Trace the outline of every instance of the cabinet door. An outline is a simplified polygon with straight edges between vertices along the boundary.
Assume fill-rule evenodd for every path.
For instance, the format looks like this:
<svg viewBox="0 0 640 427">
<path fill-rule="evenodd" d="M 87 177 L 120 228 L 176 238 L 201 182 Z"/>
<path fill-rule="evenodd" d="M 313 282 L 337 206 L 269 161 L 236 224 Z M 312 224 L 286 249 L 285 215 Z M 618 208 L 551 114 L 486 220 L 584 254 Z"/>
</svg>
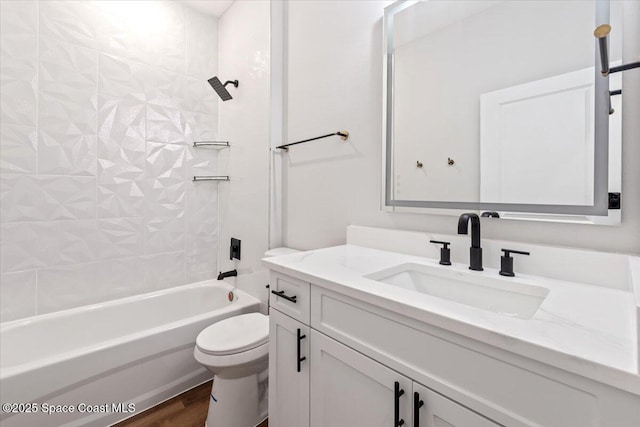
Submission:
<svg viewBox="0 0 640 427">
<path fill-rule="evenodd" d="M 269 424 L 275 427 L 309 427 L 309 344 L 310 338 L 309 327 L 273 309 L 270 312 L 269 375 Z"/>
<path fill-rule="evenodd" d="M 411 423 L 411 380 L 322 334 L 312 330 L 311 351 L 311 427 L 387 427 L 402 426 L 409 427 Z"/>
<path fill-rule="evenodd" d="M 412 400 L 413 401 L 414 421 L 413 427 L 499 427 L 499 425 L 471 410 L 419 384 L 414 382 Z"/>
</svg>

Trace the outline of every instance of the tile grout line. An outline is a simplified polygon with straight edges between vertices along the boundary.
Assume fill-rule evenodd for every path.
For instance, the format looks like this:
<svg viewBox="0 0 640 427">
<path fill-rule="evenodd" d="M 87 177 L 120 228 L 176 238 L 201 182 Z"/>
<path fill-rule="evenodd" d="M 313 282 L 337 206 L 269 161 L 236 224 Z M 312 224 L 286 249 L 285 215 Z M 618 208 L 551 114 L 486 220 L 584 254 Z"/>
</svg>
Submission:
<svg viewBox="0 0 640 427">
<path fill-rule="evenodd" d="M 95 147 L 95 164 L 96 168 L 95 173 L 95 217 L 98 221 L 99 201 L 99 188 L 98 184 L 99 164 L 99 154 L 98 154 L 100 147 L 99 125 L 100 121 L 100 60 L 100 51 L 95 51 L 96 59 L 96 105 L 95 130 L 96 134 Z"/>
<path fill-rule="evenodd" d="M 35 175 L 39 178 L 40 174 L 39 156 L 40 150 L 40 102 L 40 58 L 41 54 L 40 50 L 41 48 L 40 43 L 41 21 L 40 16 L 41 10 L 41 4 L 39 0 L 36 3 L 36 77 L 37 84 L 36 97 L 36 171 Z M 39 315 L 39 272 L 36 268 L 35 277 L 34 305 L 35 315 Z"/>
<path fill-rule="evenodd" d="M 188 252 L 189 245 L 188 238 L 189 240 L 188 231 L 188 207 L 189 193 L 188 189 L 189 161 L 189 149 L 188 144 L 185 144 L 185 170 L 183 178 L 185 183 L 184 220 L 184 256 L 183 261 L 184 265 L 183 284 L 187 284 L 188 280 L 188 269 L 189 271 L 188 263 L 189 259 Z M 183 68 L 185 75 L 187 72 L 187 59 L 188 55 L 187 30 L 187 18 L 186 7 L 181 3 L 182 20 L 183 26 L 182 30 L 183 34 L 184 48 L 185 55 L 183 61 Z M 185 128 L 183 132 L 186 131 L 186 125 Z M 186 141 L 186 137 L 182 139 Z"/>
</svg>

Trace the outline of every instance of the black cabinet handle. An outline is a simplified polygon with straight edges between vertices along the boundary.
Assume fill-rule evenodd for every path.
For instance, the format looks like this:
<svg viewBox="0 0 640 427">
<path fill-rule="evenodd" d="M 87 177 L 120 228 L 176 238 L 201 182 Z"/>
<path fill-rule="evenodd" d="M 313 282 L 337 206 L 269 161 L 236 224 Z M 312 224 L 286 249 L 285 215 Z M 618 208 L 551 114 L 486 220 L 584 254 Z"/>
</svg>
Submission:
<svg viewBox="0 0 640 427">
<path fill-rule="evenodd" d="M 272 290 L 271 293 L 276 295 L 289 301 L 295 303 L 297 303 L 297 296 L 289 296 L 284 293 L 284 291 L 278 291 Z"/>
<path fill-rule="evenodd" d="M 404 425 L 404 420 L 400 418 L 400 405 L 399 398 L 404 394 L 404 390 L 400 389 L 400 384 L 396 381 L 394 384 L 394 427 L 399 427 Z"/>
<path fill-rule="evenodd" d="M 299 327 L 297 330 L 297 373 L 301 372 L 301 362 L 307 359 L 305 358 L 307 357 L 301 357 L 301 340 L 306 338 L 306 335 L 302 335 L 301 333 L 301 329 Z"/>
<path fill-rule="evenodd" d="M 414 410 L 413 418 L 414 422 L 414 427 L 419 427 L 420 407 L 421 409 L 424 405 L 424 401 L 420 400 L 419 394 L 418 392 L 414 392 L 413 410 Z"/>
</svg>

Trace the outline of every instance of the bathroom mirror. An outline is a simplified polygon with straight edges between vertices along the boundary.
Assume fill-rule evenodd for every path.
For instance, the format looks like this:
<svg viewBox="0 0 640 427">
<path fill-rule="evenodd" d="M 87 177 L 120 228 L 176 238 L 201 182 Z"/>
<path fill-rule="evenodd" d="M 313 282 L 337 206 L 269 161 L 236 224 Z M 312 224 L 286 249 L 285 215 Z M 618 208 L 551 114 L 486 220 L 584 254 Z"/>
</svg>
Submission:
<svg viewBox="0 0 640 427">
<path fill-rule="evenodd" d="M 609 193 L 619 193 L 621 182 L 621 95 L 609 96 L 609 91 L 622 89 L 620 73 L 602 77 L 598 69 L 599 55 L 593 31 L 600 23 L 611 23 L 609 58 L 612 64 L 621 63 L 622 2 L 594 1 L 398 1 L 385 9 L 384 90 L 385 94 L 383 166 L 384 206 L 393 211 L 439 209 L 438 213 L 457 213 L 461 210 L 496 211 L 504 218 L 511 218 L 613 223 L 619 221 L 619 210 L 609 210 Z"/>
</svg>

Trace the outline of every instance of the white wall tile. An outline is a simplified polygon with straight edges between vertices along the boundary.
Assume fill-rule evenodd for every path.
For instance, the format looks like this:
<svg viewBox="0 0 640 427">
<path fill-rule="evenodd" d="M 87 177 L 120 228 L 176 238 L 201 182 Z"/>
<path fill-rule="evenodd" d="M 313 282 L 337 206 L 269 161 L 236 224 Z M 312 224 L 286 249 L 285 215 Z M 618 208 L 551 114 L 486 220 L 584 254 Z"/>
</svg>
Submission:
<svg viewBox="0 0 640 427">
<path fill-rule="evenodd" d="M 150 255 L 143 257 L 145 275 L 144 282 L 144 286 L 147 291 L 163 289 L 179 285 L 184 284 L 186 279 L 186 271 L 185 256 L 184 252 L 173 252 L 160 254 Z"/>
<path fill-rule="evenodd" d="M 189 282 L 199 281 L 213 278 L 217 275 L 218 223 L 217 209 L 218 195 L 218 184 L 213 182 L 195 182 L 189 181 L 194 175 L 218 175 L 217 163 L 219 150 L 203 147 L 198 148 L 188 145 L 187 150 L 186 216 L 188 220 L 186 226 L 186 236 L 187 278 Z"/>
<path fill-rule="evenodd" d="M 144 101 L 146 98 L 145 90 L 150 83 L 146 81 L 153 72 L 150 66 L 130 61 L 114 56 L 101 53 L 99 56 L 99 85 L 98 90 L 101 95 L 107 95 L 119 99 L 127 100 L 132 99 L 140 101 Z"/>
<path fill-rule="evenodd" d="M 34 2 L 10 1 L 1 1 L 0 6 L 0 122 L 31 126 L 36 126 L 37 57 L 37 18 L 38 4 Z"/>
<path fill-rule="evenodd" d="M 98 239 L 96 258 L 101 260 L 131 257 L 144 255 L 144 218 L 114 218 L 112 219 L 102 219 L 97 221 Z"/>
<path fill-rule="evenodd" d="M 147 127 L 147 141 L 180 144 L 185 144 L 185 135 L 187 116 L 183 111 L 176 107 L 148 103 L 146 119 Z"/>
<path fill-rule="evenodd" d="M 40 42 L 38 120 L 39 128 L 38 151 L 38 172 L 42 174 L 81 175 L 96 175 L 97 95 L 97 53 L 92 50 L 42 37 Z"/>
<path fill-rule="evenodd" d="M 145 169 L 146 183 L 145 189 L 147 196 L 145 202 L 147 206 L 147 217 L 162 216 L 180 217 L 184 215 L 185 186 L 186 174 L 186 147 L 182 145 L 147 142 L 146 171 Z"/>
<path fill-rule="evenodd" d="M 100 95 L 98 150 L 98 218 L 144 216 L 143 195 L 146 150 L 145 138 L 145 105 L 143 101 Z"/>
<path fill-rule="evenodd" d="M 0 178 L 0 222 L 35 221 L 95 218 L 96 201 L 95 186 L 96 177 L 81 177 L 41 175 L 37 176 L 27 175 L 3 174 Z"/>
<path fill-rule="evenodd" d="M 103 33 L 104 25 L 101 25 L 101 17 L 97 12 L 95 3 L 90 1 L 42 1 L 38 3 L 40 7 L 40 31 L 41 35 L 54 38 L 63 41 L 95 49 L 100 47 L 100 42 L 99 35 Z"/>
<path fill-rule="evenodd" d="M 0 322 L 9 321 L 31 316 L 36 315 L 36 270 L 20 272 L 0 275 Z"/>
<path fill-rule="evenodd" d="M 216 18 L 203 15 L 188 7 L 185 9 L 186 31 L 186 52 L 187 74 L 194 76 L 203 82 L 214 76 L 217 70 L 217 52 L 218 48 L 217 31 L 218 20 Z"/>
<path fill-rule="evenodd" d="M 2 272 L 8 272 L 94 261 L 98 240 L 98 235 L 95 220 L 78 220 L 76 221 L 51 221 L 6 223 L 1 225 L 2 237 L 0 244 L 0 260 Z"/>
<path fill-rule="evenodd" d="M 161 42 L 162 61 L 161 66 L 169 70 L 185 74 L 186 59 L 185 44 L 185 7 L 175 2 L 168 2 L 160 3 L 159 1 L 158 5 L 165 10 L 159 13 L 166 13 L 167 18 L 165 27 L 159 30 L 158 38 Z"/>
<path fill-rule="evenodd" d="M 217 128 L 218 98 L 205 80 L 217 73 L 217 21 L 185 7 L 182 2 L 47 1 L 19 2 L 2 1 L 2 39 L 0 72 L 2 83 L 0 178 L 0 267 L 3 282 L 24 281 L 28 286 L 5 293 L 0 308 L 0 320 L 29 316 L 173 286 L 210 277 L 216 272 L 217 228 L 217 185 L 193 185 L 186 174 L 216 174 L 217 151 L 192 149 L 193 139 L 218 139 Z"/>
<path fill-rule="evenodd" d="M 8 272 L 39 268 L 45 267 L 52 264 L 51 258 L 56 248 L 57 241 L 56 236 L 52 235 L 46 233 L 46 223 L 5 223 L 0 226 L 2 237 L 0 240 L 0 267 L 3 273 Z"/>
<path fill-rule="evenodd" d="M 154 143 L 148 141 L 147 148 L 145 199 L 146 233 L 145 240 L 147 254 L 177 251 L 185 248 L 185 208 L 186 174 L 186 145 Z"/>
<path fill-rule="evenodd" d="M 145 236 L 146 254 L 152 254 L 179 250 L 185 248 L 185 219 L 183 215 L 178 217 L 164 216 L 157 216 L 146 220 Z"/>
<path fill-rule="evenodd" d="M 0 125 L 0 172 L 5 173 L 15 173 L 36 174 L 37 158 L 36 128 L 28 126 L 20 126 L 5 124 Z"/>
<path fill-rule="evenodd" d="M 38 271 L 38 287 L 37 291 L 38 313 L 41 314 L 100 302 L 111 299 L 120 298 L 145 291 L 143 284 L 144 274 L 139 261 L 133 258 L 117 260 L 75 265 L 41 270 Z"/>
</svg>

